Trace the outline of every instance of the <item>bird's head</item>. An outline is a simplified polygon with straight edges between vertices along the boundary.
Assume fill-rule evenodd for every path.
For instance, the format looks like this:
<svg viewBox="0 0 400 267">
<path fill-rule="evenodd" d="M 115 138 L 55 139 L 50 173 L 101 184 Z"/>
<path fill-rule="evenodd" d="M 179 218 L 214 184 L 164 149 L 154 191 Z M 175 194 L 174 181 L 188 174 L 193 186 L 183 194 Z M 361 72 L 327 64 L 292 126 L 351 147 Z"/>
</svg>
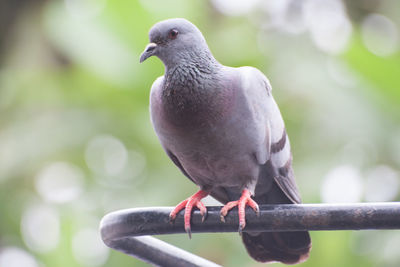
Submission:
<svg viewBox="0 0 400 267">
<path fill-rule="evenodd" d="M 208 51 L 208 47 L 202 34 L 197 27 L 186 19 L 178 18 L 161 21 L 157 23 L 150 29 L 149 36 L 150 42 L 146 47 L 140 58 L 140 62 L 142 62 L 153 55 L 158 57 L 167 65 L 175 64 L 182 60 L 195 56 L 196 52 Z"/>
</svg>

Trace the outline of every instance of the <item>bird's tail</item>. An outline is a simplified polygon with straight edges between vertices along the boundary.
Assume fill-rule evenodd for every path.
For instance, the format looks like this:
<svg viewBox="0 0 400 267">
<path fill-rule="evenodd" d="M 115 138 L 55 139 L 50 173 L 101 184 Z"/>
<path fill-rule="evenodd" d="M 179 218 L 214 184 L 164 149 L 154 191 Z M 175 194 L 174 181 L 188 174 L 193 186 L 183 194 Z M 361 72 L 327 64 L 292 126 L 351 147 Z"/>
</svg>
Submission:
<svg viewBox="0 0 400 267">
<path fill-rule="evenodd" d="M 250 256 L 256 260 L 262 262 L 271 262 L 278 261 L 287 264 L 296 264 L 307 260 L 311 246 L 311 240 L 308 231 L 302 231 L 300 232 L 266 232 L 254 234 L 242 232 L 242 239 Z"/>
<path fill-rule="evenodd" d="M 306 231 L 297 231 L 293 232 L 273 232 L 251 233 L 242 232 L 242 239 L 250 256 L 256 260 L 262 262 L 272 262 L 276 261 L 288 264 L 296 264 L 307 260 L 311 247 L 311 239 L 309 233 Z M 259 204 L 263 204 L 294 203 L 284 193 L 274 181 L 271 190 L 268 194 L 255 199 Z"/>
</svg>

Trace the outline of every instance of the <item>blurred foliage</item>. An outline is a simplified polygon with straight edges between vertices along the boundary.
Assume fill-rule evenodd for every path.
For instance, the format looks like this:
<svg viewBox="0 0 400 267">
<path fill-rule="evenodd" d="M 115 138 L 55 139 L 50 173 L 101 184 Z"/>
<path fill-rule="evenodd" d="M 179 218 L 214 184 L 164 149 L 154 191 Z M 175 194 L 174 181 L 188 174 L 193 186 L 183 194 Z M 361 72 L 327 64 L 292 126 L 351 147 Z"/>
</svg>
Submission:
<svg viewBox="0 0 400 267">
<path fill-rule="evenodd" d="M 160 20 L 173 17 L 186 17 L 201 29 L 214 55 L 221 63 L 231 66 L 251 65 L 260 68 L 271 80 L 274 94 L 283 114 L 292 144 L 295 171 L 304 202 L 395 201 L 399 199 L 400 139 L 400 60 L 399 45 L 400 5 L 398 1 L 283 0 L 267 1 L 233 1 L 223 0 L 201 1 L 168 0 L 164 1 L 146 0 L 135 1 L 77 0 L 52 1 L 4 0 L 0 5 L 0 266 L 8 267 L 12 259 L 17 267 L 54 266 L 147 266 L 138 260 L 108 249 L 100 242 L 98 224 L 103 215 L 113 210 L 145 206 L 172 206 L 196 191 L 196 186 L 183 176 L 162 151 L 149 120 L 148 107 L 149 90 L 152 82 L 164 72 L 162 62 L 154 58 L 139 66 L 139 56 L 148 41 L 147 32 L 153 24 Z M 310 259 L 302 266 L 400 266 L 400 256 L 397 252 L 400 242 L 399 233 L 395 231 L 371 231 L 367 232 L 312 232 L 313 248 Z M 237 234 L 201 234 L 189 240 L 186 235 L 164 236 L 160 238 L 225 266 L 261 266 L 248 257 Z M 216 204 L 212 199 L 206 199 L 207 204 Z"/>
</svg>

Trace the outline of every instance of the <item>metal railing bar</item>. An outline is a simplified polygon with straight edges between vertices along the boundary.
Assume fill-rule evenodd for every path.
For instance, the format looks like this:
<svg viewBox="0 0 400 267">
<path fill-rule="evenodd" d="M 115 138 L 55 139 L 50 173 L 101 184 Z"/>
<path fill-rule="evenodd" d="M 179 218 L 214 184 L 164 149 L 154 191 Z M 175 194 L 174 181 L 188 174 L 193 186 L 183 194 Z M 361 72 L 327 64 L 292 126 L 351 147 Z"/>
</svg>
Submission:
<svg viewBox="0 0 400 267">
<path fill-rule="evenodd" d="M 387 203 L 324 204 L 274 205 L 260 205 L 260 213 L 258 217 L 250 208 L 246 210 L 246 218 L 247 224 L 244 230 L 248 232 L 322 230 L 361 230 L 384 229 L 400 229 L 400 203 L 390 202 Z M 107 214 L 101 221 L 100 229 L 103 241 L 110 247 L 141 259 L 154 265 L 167 266 L 219 266 L 213 263 L 154 238 L 137 236 L 185 233 L 183 225 L 183 212 L 179 213 L 174 223 L 169 223 L 169 214 L 173 207 L 154 207 L 152 208 L 137 208 L 118 211 Z M 207 207 L 208 213 L 206 220 L 202 223 L 202 217 L 198 209 L 193 212 L 191 224 L 193 233 L 218 232 L 238 232 L 238 214 L 237 209 L 230 211 L 224 222 L 220 220 L 220 207 Z"/>
</svg>

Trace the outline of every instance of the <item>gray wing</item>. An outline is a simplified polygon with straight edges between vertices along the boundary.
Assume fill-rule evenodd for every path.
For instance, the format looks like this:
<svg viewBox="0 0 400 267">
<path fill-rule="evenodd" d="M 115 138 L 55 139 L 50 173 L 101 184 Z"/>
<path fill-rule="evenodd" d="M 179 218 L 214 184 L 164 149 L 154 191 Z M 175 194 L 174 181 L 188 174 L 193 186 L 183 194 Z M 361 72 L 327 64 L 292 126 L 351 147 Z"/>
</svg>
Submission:
<svg viewBox="0 0 400 267">
<path fill-rule="evenodd" d="M 289 140 L 285 130 L 283 132 L 282 139 L 277 143 L 272 144 L 271 153 L 271 161 L 270 168 L 273 168 L 272 173 L 274 173 L 274 180 L 278 186 L 285 194 L 288 199 L 293 203 L 297 203 L 297 204 L 301 203 L 301 199 L 299 193 L 295 180 L 292 165 L 292 156 L 290 152 L 284 165 L 280 167 L 277 167 L 275 162 L 277 157 L 282 157 L 280 153 L 284 154 L 285 152 L 283 150 Z M 291 145 L 287 144 L 289 147 Z M 275 150 L 274 146 L 277 148 Z"/>
<path fill-rule="evenodd" d="M 252 100 L 255 104 L 260 99 L 258 91 L 263 90 L 267 96 L 264 100 L 265 101 L 263 110 L 268 126 L 269 132 L 265 133 L 270 137 L 269 147 L 263 149 L 268 153 L 268 161 L 264 163 L 266 170 L 266 175 L 258 177 L 260 179 L 271 179 L 271 175 L 279 188 L 293 204 L 302 202 L 296 185 L 292 168 L 292 158 L 289 139 L 287 135 L 282 117 L 278 107 L 271 93 L 272 89 L 268 80 L 263 73 L 254 68 L 248 67 L 243 68 L 240 68 L 244 76 L 244 79 L 248 81 L 242 84 L 252 88 L 244 88 L 244 90 L 249 92 L 249 99 L 252 99 L 250 95 L 254 95 L 258 98 Z M 267 184 L 260 181 L 259 182 L 260 185 Z M 259 189 L 258 191 L 264 191 Z"/>
</svg>

